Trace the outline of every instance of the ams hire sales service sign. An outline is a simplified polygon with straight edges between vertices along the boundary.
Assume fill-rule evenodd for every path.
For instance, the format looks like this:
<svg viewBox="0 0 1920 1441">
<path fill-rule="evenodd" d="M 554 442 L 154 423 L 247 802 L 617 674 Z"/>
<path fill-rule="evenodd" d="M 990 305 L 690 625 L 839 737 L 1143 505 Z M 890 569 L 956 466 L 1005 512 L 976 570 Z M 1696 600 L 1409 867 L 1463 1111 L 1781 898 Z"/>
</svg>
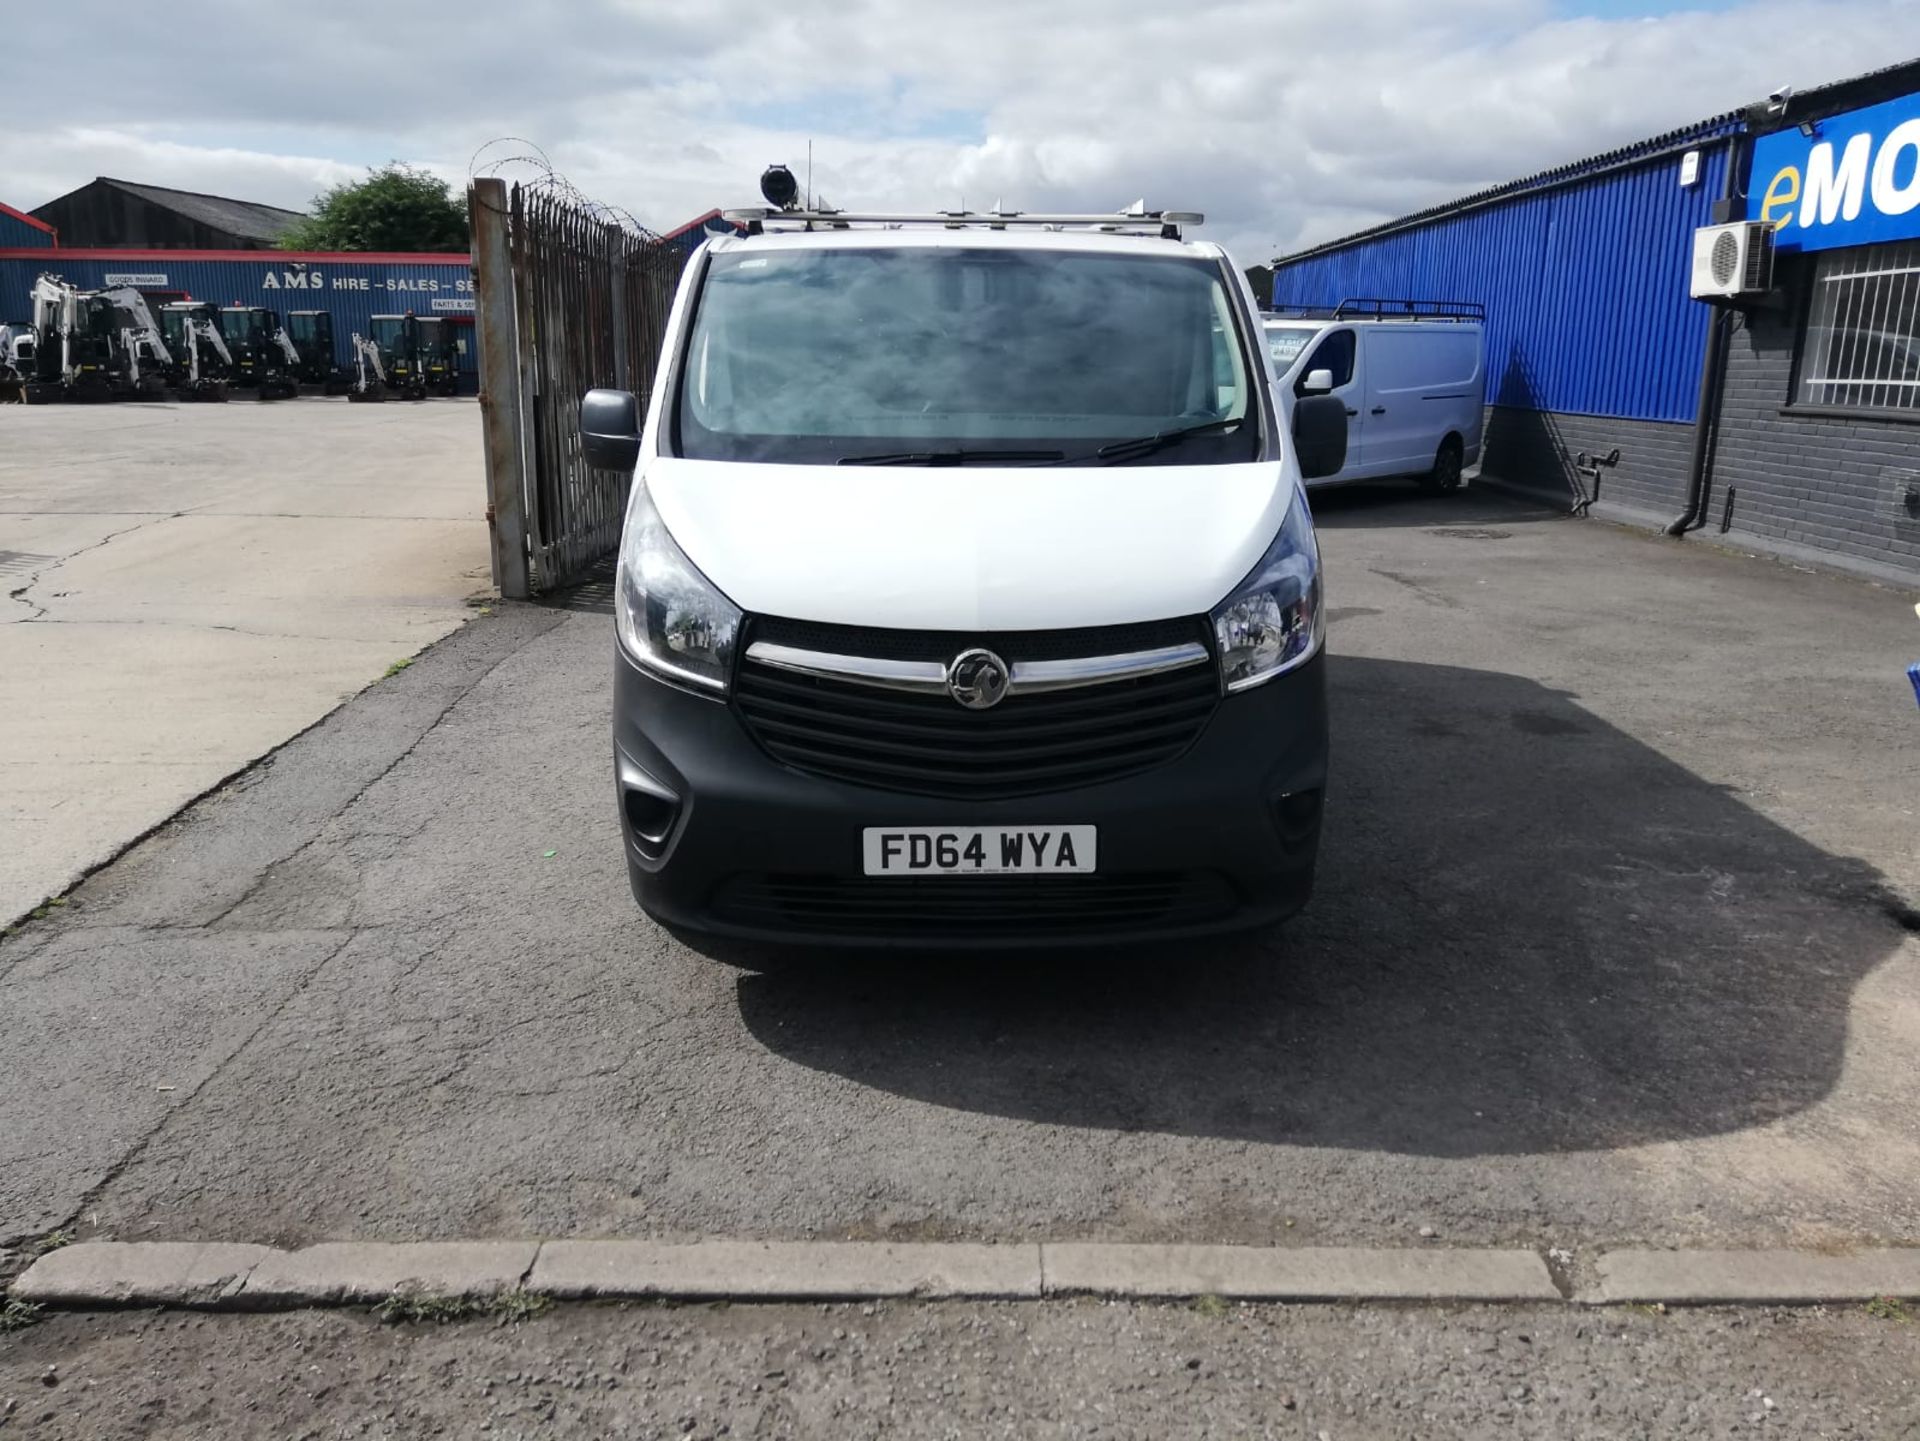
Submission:
<svg viewBox="0 0 1920 1441">
<path fill-rule="evenodd" d="M 1795 127 L 1760 137 L 1755 143 L 1749 190 L 1749 217 L 1774 225 L 1776 248 L 1783 252 L 1819 250 L 1920 237 L 1920 95 L 1914 95 L 1812 123 L 1810 136 Z"/>
</svg>

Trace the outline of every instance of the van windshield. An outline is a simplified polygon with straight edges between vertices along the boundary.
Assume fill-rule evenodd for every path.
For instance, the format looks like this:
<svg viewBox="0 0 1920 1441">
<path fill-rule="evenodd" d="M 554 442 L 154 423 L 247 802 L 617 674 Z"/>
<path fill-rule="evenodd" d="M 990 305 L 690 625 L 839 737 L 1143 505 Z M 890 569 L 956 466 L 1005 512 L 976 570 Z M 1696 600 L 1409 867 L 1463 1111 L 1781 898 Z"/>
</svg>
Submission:
<svg viewBox="0 0 1920 1441">
<path fill-rule="evenodd" d="M 1099 462 L 1220 463 L 1253 459 L 1259 451 L 1248 365 L 1219 267 L 1202 259 L 956 246 L 769 250 L 714 256 L 701 292 L 676 396 L 677 449 L 691 458 L 815 463 L 932 457 L 954 463 L 1094 462 L 1099 448 L 1172 430 L 1204 428 L 1157 449 L 1119 450 Z"/>
</svg>

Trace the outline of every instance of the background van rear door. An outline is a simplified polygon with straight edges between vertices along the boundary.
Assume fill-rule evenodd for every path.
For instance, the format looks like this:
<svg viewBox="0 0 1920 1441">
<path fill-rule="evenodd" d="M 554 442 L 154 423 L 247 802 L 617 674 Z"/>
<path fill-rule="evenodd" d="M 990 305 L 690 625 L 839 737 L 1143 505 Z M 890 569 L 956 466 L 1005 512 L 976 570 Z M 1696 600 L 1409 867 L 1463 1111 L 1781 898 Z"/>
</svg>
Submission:
<svg viewBox="0 0 1920 1441">
<path fill-rule="evenodd" d="M 1369 474 L 1381 475 L 1410 474 L 1429 470 L 1444 436 L 1455 429 L 1471 439 L 1462 417 L 1470 424 L 1479 411 L 1479 339 L 1471 327 L 1402 328 L 1389 321 L 1367 327 L 1362 337 Z"/>
</svg>

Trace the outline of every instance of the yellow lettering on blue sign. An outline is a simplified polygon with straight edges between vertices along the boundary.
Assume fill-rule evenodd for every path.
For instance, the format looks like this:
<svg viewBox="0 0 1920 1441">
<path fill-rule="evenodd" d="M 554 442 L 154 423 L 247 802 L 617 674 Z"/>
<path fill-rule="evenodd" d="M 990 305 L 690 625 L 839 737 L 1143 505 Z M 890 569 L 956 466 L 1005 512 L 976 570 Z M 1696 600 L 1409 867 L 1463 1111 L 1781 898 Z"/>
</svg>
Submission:
<svg viewBox="0 0 1920 1441">
<path fill-rule="evenodd" d="M 1777 172 L 1768 186 L 1761 204 L 1759 218 L 1764 223 L 1771 223 L 1776 231 L 1783 230 L 1792 222 L 1796 206 L 1801 194 L 1801 175 L 1796 167 L 1789 165 Z M 1782 207 L 1782 212 L 1776 220 L 1774 212 L 1776 207 Z"/>
</svg>

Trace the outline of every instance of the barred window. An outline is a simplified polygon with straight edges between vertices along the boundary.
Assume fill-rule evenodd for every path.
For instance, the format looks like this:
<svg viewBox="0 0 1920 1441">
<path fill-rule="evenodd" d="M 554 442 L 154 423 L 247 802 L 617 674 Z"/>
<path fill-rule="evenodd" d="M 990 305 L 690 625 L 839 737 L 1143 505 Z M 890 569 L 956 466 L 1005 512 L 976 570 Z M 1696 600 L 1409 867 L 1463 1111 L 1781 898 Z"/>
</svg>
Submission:
<svg viewBox="0 0 1920 1441">
<path fill-rule="evenodd" d="M 1818 256 L 1796 397 L 1806 405 L 1920 412 L 1920 241 L 1833 250 Z"/>
</svg>

